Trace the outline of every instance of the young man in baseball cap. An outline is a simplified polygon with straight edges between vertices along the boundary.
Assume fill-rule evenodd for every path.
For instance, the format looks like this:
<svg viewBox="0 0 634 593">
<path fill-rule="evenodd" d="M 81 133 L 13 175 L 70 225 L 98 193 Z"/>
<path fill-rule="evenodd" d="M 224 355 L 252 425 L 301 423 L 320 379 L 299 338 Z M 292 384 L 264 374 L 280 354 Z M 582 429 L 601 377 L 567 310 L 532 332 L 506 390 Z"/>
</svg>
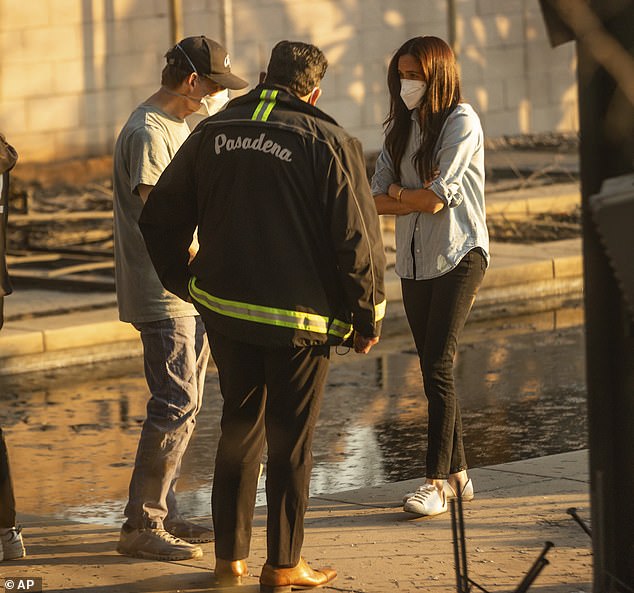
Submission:
<svg viewBox="0 0 634 593">
<path fill-rule="evenodd" d="M 184 117 L 206 108 L 208 100 L 225 89 L 244 89 L 248 83 L 233 74 L 228 53 L 220 44 L 204 36 L 184 38 L 166 53 L 167 63 L 162 72 L 160 88 L 134 110 L 121 131 L 115 146 L 113 188 L 116 286 L 120 319 L 133 325 L 139 331 L 143 345 L 146 380 L 151 394 L 136 456 L 125 514 L 127 519 L 122 528 L 117 550 L 123 555 L 160 560 L 183 560 L 203 556 L 199 543 L 213 541 L 213 531 L 185 520 L 179 513 L 174 490 L 180 471 L 181 461 L 193 431 L 202 400 L 205 375 L 209 356 L 209 348 L 203 325 L 194 306 L 163 289 L 148 255 L 138 224 L 140 213 L 149 193 L 190 132 Z"/>
</svg>

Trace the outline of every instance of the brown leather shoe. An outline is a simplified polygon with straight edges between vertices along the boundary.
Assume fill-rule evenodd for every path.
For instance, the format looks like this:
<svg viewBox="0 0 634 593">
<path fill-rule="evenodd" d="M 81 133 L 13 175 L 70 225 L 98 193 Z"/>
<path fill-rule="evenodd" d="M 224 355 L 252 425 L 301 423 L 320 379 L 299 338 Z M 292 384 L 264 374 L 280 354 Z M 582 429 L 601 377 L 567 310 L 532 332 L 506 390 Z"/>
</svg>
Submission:
<svg viewBox="0 0 634 593">
<path fill-rule="evenodd" d="M 248 575 L 248 570 L 246 560 L 229 561 L 224 559 L 216 558 L 216 564 L 214 570 L 215 579 L 217 584 L 224 587 L 228 586 L 241 585 L 242 583 L 242 577 Z"/>
<path fill-rule="evenodd" d="M 296 588 L 301 589 L 306 589 L 320 587 L 332 581 L 336 578 L 337 574 L 335 570 L 328 568 L 317 570 L 313 570 L 302 557 L 299 562 L 294 568 L 277 568 L 269 564 L 264 565 L 260 578 L 260 593 L 287 593 Z"/>
</svg>

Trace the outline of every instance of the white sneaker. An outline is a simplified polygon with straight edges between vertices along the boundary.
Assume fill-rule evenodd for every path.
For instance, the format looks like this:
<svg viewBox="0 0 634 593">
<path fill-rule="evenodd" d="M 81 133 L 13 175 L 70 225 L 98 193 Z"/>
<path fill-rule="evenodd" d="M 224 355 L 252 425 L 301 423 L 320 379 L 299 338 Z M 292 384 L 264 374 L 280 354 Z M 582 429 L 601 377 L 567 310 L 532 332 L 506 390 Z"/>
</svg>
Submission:
<svg viewBox="0 0 634 593">
<path fill-rule="evenodd" d="M 472 480 L 468 479 L 461 491 L 461 495 L 462 501 L 467 502 L 473 500 L 474 496 L 474 490 Z M 447 480 L 442 487 L 448 500 L 458 497 L 457 493 Z"/>
<path fill-rule="evenodd" d="M 425 516 L 431 516 L 443 513 L 447 511 L 447 499 L 444 490 L 440 491 L 432 484 L 423 484 L 404 504 L 403 511 Z"/>
<path fill-rule="evenodd" d="M 0 559 L 9 560 L 21 558 L 26 556 L 26 552 L 21 533 L 21 527 L 12 527 L 10 528 L 0 528 L 0 538 L 1 552 Z"/>
<path fill-rule="evenodd" d="M 466 483 L 461 492 L 463 502 L 467 502 L 473 500 L 474 496 L 474 490 L 472 480 L 468 479 L 467 483 Z M 443 485 L 443 489 L 445 493 L 447 500 L 450 500 L 457 497 L 457 493 L 453 488 L 448 481 L 445 481 Z M 403 496 L 403 504 L 405 504 L 409 498 L 413 497 L 417 493 L 413 492 L 409 492 Z"/>
</svg>

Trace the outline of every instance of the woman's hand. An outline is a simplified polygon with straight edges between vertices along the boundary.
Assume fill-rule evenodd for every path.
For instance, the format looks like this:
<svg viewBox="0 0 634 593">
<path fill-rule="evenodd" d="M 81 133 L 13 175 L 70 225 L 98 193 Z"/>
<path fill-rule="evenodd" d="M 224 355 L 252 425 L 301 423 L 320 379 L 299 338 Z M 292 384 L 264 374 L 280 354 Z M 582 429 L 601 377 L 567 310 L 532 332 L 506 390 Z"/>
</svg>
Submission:
<svg viewBox="0 0 634 593">
<path fill-rule="evenodd" d="M 426 188 L 414 189 L 410 189 L 395 183 L 393 183 L 389 186 L 387 195 L 397 203 L 399 207 L 404 213 L 415 212 L 423 212 L 435 214 L 444 208 L 444 202 L 432 191 Z M 379 212 L 380 214 L 389 212 Z"/>
<path fill-rule="evenodd" d="M 400 198 L 399 193 L 400 191 L 405 189 L 404 187 L 396 183 L 391 183 L 388 189 L 388 196 L 395 200 L 400 201 Z"/>
</svg>

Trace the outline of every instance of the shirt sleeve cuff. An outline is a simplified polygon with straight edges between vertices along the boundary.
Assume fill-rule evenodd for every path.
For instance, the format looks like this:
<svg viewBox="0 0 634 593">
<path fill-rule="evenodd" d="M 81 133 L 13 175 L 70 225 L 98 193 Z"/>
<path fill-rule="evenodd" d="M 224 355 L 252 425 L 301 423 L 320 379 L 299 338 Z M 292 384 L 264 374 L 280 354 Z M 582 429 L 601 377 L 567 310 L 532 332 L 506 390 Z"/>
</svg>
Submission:
<svg viewBox="0 0 634 593">
<path fill-rule="evenodd" d="M 446 184 L 442 178 L 438 177 L 432 181 L 428 188 L 435 193 L 444 204 L 449 208 L 457 206 L 462 202 L 462 197 L 458 193 L 454 191 L 452 187 Z"/>
</svg>

